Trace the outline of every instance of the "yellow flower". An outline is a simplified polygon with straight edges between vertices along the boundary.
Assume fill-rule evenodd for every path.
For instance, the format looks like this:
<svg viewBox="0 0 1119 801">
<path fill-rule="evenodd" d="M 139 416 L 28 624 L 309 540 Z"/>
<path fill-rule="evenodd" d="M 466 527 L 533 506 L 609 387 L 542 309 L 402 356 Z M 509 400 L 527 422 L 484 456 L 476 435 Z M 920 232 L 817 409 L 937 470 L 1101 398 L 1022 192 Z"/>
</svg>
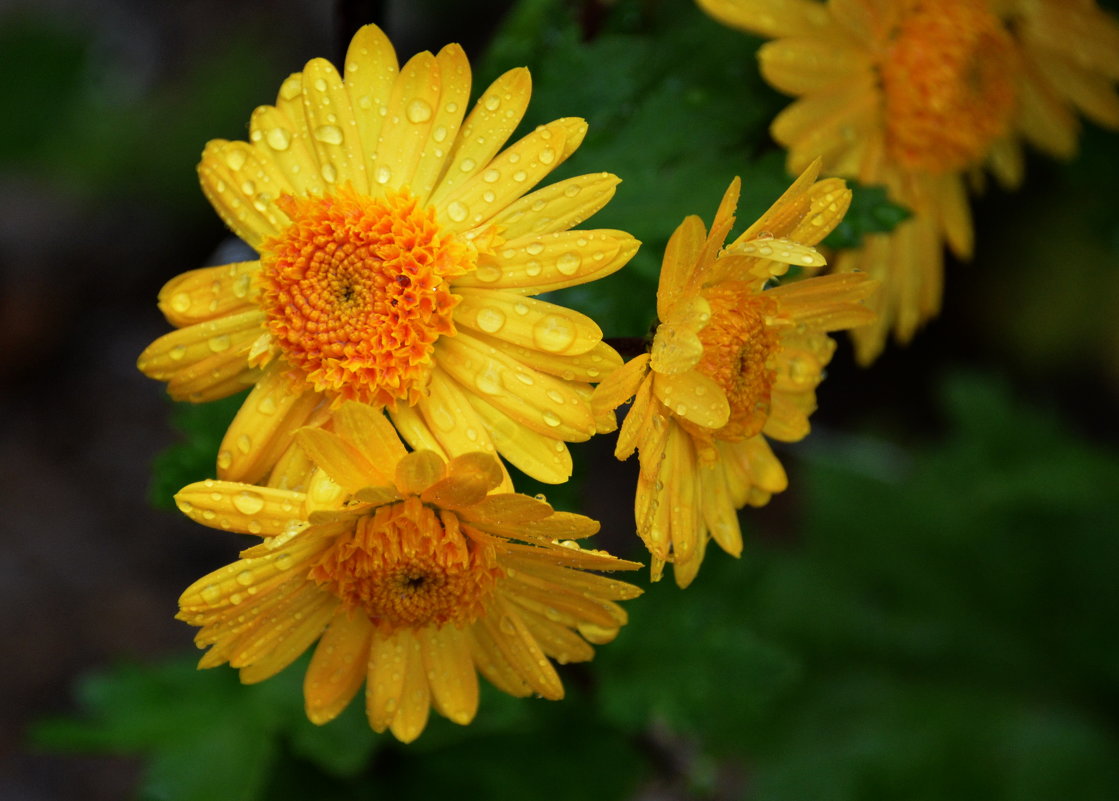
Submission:
<svg viewBox="0 0 1119 801">
<path fill-rule="evenodd" d="M 943 292 L 943 243 L 960 259 L 971 258 L 973 233 L 965 179 L 978 183 L 985 166 L 1007 187 L 1017 186 L 1023 174 L 1022 139 L 1060 157 L 1071 157 L 1077 143 L 1076 109 L 1102 125 L 1119 129 L 1119 100 L 1113 88 L 1119 77 L 1119 25 L 1090 0 L 829 0 L 696 0 L 708 13 L 725 24 L 776 40 L 758 50 L 762 74 L 775 88 L 799 98 L 775 118 L 771 132 L 789 151 L 789 168 L 796 172 L 820 155 L 826 172 L 886 186 L 892 198 L 915 212 L 890 235 L 871 235 L 860 250 L 842 253 L 836 271 L 862 270 L 884 281 L 875 305 L 880 314 L 875 324 L 853 332 L 858 359 L 867 364 L 879 355 L 891 330 L 899 342 L 908 342 L 919 326 L 939 312 Z"/>
<path fill-rule="evenodd" d="M 583 571 L 633 569 L 640 565 L 580 547 L 570 540 L 594 534 L 599 524 L 581 515 L 556 512 L 543 501 L 512 493 L 491 493 L 503 477 L 496 457 L 477 451 L 446 461 L 431 451 L 407 452 L 385 415 L 364 404 L 349 402 L 335 410 L 330 429 L 301 429 L 296 439 L 319 466 L 306 493 L 221 481 L 206 481 L 187 486 L 175 497 L 181 510 L 202 524 L 263 537 L 235 562 L 199 580 L 181 595 L 179 618 L 201 627 L 195 642 L 210 649 L 198 665 L 205 669 L 228 661 L 248 684 L 278 673 L 318 640 L 303 682 L 307 716 L 317 725 L 331 720 L 345 708 L 364 683 L 366 710 L 371 727 L 410 742 L 423 731 L 431 707 L 456 723 L 469 724 L 478 708 L 478 670 L 499 689 L 517 696 L 563 697 L 562 684 L 549 658 L 565 663 L 592 659 L 592 645 L 611 641 L 627 616 L 617 602 L 641 593 L 632 585 Z"/>
<path fill-rule="evenodd" d="M 399 69 L 392 46 L 378 27 L 366 26 L 353 37 L 342 77 L 326 60 L 314 59 L 283 83 L 275 105 L 255 109 L 247 142 L 216 140 L 207 144 L 198 169 L 205 194 L 231 229 L 261 254 L 259 260 L 195 270 L 172 279 L 160 292 L 160 307 L 177 330 L 156 340 L 138 359 L 141 371 L 167 383 L 175 399 L 206 402 L 254 386 L 222 443 L 218 457 L 218 477 L 252 483 L 262 482 L 297 430 L 347 399 L 387 408 L 403 436 L 414 446 L 449 456 L 471 451 L 497 452 L 540 481 L 563 482 L 572 472 L 566 442 L 587 440 L 596 430 L 588 404 L 591 383 L 621 363 L 592 319 L 531 296 L 612 274 L 632 256 L 639 244 L 624 231 L 571 229 L 610 201 L 619 179 L 606 173 L 579 176 L 529 191 L 579 147 L 587 127 L 582 119 L 564 118 L 542 126 L 502 151 L 530 101 L 530 77 L 526 69 L 512 69 L 487 89 L 464 120 L 471 84 L 469 63 L 458 44 L 415 56 Z"/>
<path fill-rule="evenodd" d="M 736 557 L 743 547 L 736 511 L 746 504 L 760 506 L 787 486 L 786 474 L 766 440 L 797 441 L 809 432 L 808 416 L 815 408 L 815 389 L 836 346 L 825 332 L 865 325 L 874 315 L 862 302 L 877 284 L 862 274 L 829 275 L 773 285 L 793 264 L 807 269 L 823 266 L 824 260 L 812 246 L 833 229 L 847 210 L 851 195 L 839 178 L 816 181 L 818 161 L 757 221 L 725 249 L 723 243 L 732 226 L 740 187 L 737 179 L 729 186 L 708 233 L 698 217 L 688 217 L 673 234 L 664 253 L 657 298 L 658 323 L 650 351 L 628 362 L 597 387 L 593 400 L 598 409 L 612 409 L 634 397 L 619 434 L 615 456 L 622 460 L 639 449 L 639 475 L 635 506 L 636 527 L 652 556 L 652 577 L 659 580 L 665 562 L 673 562 L 676 583 L 686 587 L 698 572 L 709 537 Z"/>
</svg>

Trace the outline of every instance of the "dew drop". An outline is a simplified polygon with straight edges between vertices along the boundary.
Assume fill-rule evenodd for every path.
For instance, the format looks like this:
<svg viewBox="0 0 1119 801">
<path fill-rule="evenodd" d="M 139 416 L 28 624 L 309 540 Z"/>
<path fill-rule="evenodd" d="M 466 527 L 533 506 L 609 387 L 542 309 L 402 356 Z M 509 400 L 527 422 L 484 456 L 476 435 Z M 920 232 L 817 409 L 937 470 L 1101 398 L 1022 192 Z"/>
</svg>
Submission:
<svg viewBox="0 0 1119 801">
<path fill-rule="evenodd" d="M 470 172 L 474 170 L 476 166 L 476 162 L 472 158 L 467 158 L 460 163 L 459 168 L 462 172 Z"/>
<path fill-rule="evenodd" d="M 446 139 L 448 132 L 446 126 L 437 126 L 432 133 L 432 139 L 437 143 L 441 143 Z"/>
<path fill-rule="evenodd" d="M 334 183 L 337 178 L 337 172 L 335 167 L 329 162 L 324 162 L 320 168 L 320 173 L 323 179 L 324 180 L 329 183 Z"/>
<path fill-rule="evenodd" d="M 526 265 L 525 270 L 526 274 L 532 277 L 535 277 L 541 274 L 542 270 L 541 263 L 535 260 L 531 260 Z"/>
<path fill-rule="evenodd" d="M 215 604 L 221 599 L 221 592 L 219 586 L 214 584 L 209 584 L 201 592 L 201 596 L 203 601 L 208 604 Z"/>
<path fill-rule="evenodd" d="M 337 125 L 325 125 L 316 128 L 313 134 L 314 138 L 320 142 L 333 145 L 340 145 L 343 141 L 343 132 Z"/>
<path fill-rule="evenodd" d="M 506 316 L 501 310 L 493 307 L 486 307 L 479 310 L 476 317 L 477 326 L 483 331 L 487 333 L 495 333 L 503 327 L 506 321 Z"/>
<path fill-rule="evenodd" d="M 484 107 L 490 111 L 495 111 L 500 106 L 501 100 L 496 94 L 492 94 L 484 99 Z"/>
<path fill-rule="evenodd" d="M 497 371 L 492 366 L 487 369 L 478 373 L 475 377 L 475 385 L 478 390 L 484 394 L 495 396 L 503 393 L 503 389 Z"/>
<path fill-rule="evenodd" d="M 254 515 L 260 512 L 264 508 L 265 502 L 262 495 L 253 491 L 246 490 L 238 493 L 233 499 L 233 504 L 236 509 L 243 514 L 248 515 Z"/>
<path fill-rule="evenodd" d="M 292 566 L 294 561 L 291 555 L 287 553 L 282 553 L 276 556 L 275 565 L 277 570 L 284 571 L 289 570 Z"/>
<path fill-rule="evenodd" d="M 549 389 L 546 393 L 547 397 L 555 403 L 561 405 L 565 403 L 565 398 L 561 393 L 554 389 Z"/>
<path fill-rule="evenodd" d="M 575 327 L 570 320 L 555 314 L 551 314 L 543 317 L 534 324 L 532 331 L 533 340 L 537 347 L 543 351 L 557 353 L 568 349 L 577 337 Z"/>
<path fill-rule="evenodd" d="M 454 222 L 463 222 L 467 217 L 469 213 L 467 206 L 460 201 L 454 201 L 448 205 L 447 210 L 448 215 Z"/>
<path fill-rule="evenodd" d="M 218 452 L 217 461 L 217 465 L 219 469 L 224 470 L 229 468 L 232 463 L 232 453 L 228 450 L 222 450 Z"/>
<path fill-rule="evenodd" d="M 564 188 L 563 194 L 567 197 L 571 198 L 576 196 L 581 190 L 580 186 L 576 184 L 572 184 Z"/>
<path fill-rule="evenodd" d="M 229 335 L 220 335 L 210 339 L 208 343 L 210 350 L 216 353 L 228 350 L 231 345 L 231 339 Z"/>
<path fill-rule="evenodd" d="M 483 172 L 482 177 L 483 181 L 490 183 L 495 183 L 500 179 L 501 175 L 500 171 L 496 169 L 490 168 Z"/>
<path fill-rule="evenodd" d="M 249 570 L 245 570 L 238 573 L 236 579 L 239 584 L 246 587 L 253 583 L 253 573 Z"/>
<path fill-rule="evenodd" d="M 530 255 L 538 255 L 544 251 L 544 245 L 538 241 L 537 242 L 533 242 L 526 246 L 525 250 Z"/>
<path fill-rule="evenodd" d="M 527 177 L 526 171 L 519 170 L 513 173 L 512 177 L 514 181 L 520 183 L 525 181 Z"/>
<path fill-rule="evenodd" d="M 529 311 L 528 305 L 522 302 L 518 302 L 514 304 L 514 309 L 515 313 L 522 316 L 527 314 Z"/>
<path fill-rule="evenodd" d="M 546 424 L 552 427 L 558 427 L 562 421 L 558 415 L 550 411 L 545 411 L 542 416 L 542 418 Z"/>
<path fill-rule="evenodd" d="M 247 530 L 252 534 L 259 534 L 262 530 L 262 525 L 256 520 L 254 519 L 249 521 L 246 525 Z M 255 592 L 256 588 L 250 588 L 250 592 Z"/>
<path fill-rule="evenodd" d="M 573 251 L 569 251 L 559 256 L 556 261 L 556 267 L 559 272 L 568 276 L 574 275 L 578 270 L 581 265 L 581 258 L 579 254 Z"/>
<path fill-rule="evenodd" d="M 515 377 L 523 384 L 530 386 L 534 385 L 535 381 L 531 374 L 524 372 L 518 372 L 520 371 L 514 373 Z"/>
<path fill-rule="evenodd" d="M 251 196 L 255 192 L 256 188 L 254 182 L 250 181 L 244 181 L 241 185 L 241 190 L 244 195 Z"/>
<path fill-rule="evenodd" d="M 240 149 L 231 149 L 226 152 L 225 160 L 228 167 L 232 170 L 236 171 L 241 169 L 244 165 L 247 158 L 245 152 Z"/>
<path fill-rule="evenodd" d="M 479 281 L 486 283 L 492 283 L 501 279 L 503 273 L 500 267 L 491 263 L 479 265 L 476 269 L 475 276 Z"/>
<path fill-rule="evenodd" d="M 327 90 L 327 86 L 326 81 L 322 78 L 318 78 L 314 81 L 313 85 L 316 90 L 320 92 L 324 92 Z"/>
<path fill-rule="evenodd" d="M 251 451 L 252 445 L 252 439 L 246 434 L 242 434 L 237 438 L 236 445 L 237 450 L 243 454 L 247 454 Z"/>
<path fill-rule="evenodd" d="M 185 313 L 191 308 L 192 302 L 189 294 L 183 292 L 175 294 L 171 301 L 171 306 L 174 311 L 181 313 Z"/>
<path fill-rule="evenodd" d="M 383 185 L 387 184 L 391 178 L 392 174 L 389 167 L 382 165 L 377 168 L 375 175 L 375 179 L 378 184 Z"/>
<path fill-rule="evenodd" d="M 482 195 L 484 202 L 489 203 L 493 203 L 496 197 L 494 192 L 490 190 L 486 190 Z"/>
<path fill-rule="evenodd" d="M 258 406 L 258 411 L 263 414 L 267 415 L 271 415 L 275 413 L 277 409 L 277 404 L 273 396 L 266 396 L 260 403 Z"/>
<path fill-rule="evenodd" d="M 408 105 L 406 112 L 406 116 L 409 121 L 415 124 L 420 124 L 426 122 L 431 119 L 433 110 L 430 104 L 424 100 L 417 98 Z"/>
<path fill-rule="evenodd" d="M 555 160 L 556 156 L 555 151 L 551 148 L 545 148 L 539 153 L 538 158 L 541 164 L 548 165 L 552 164 Z"/>
</svg>

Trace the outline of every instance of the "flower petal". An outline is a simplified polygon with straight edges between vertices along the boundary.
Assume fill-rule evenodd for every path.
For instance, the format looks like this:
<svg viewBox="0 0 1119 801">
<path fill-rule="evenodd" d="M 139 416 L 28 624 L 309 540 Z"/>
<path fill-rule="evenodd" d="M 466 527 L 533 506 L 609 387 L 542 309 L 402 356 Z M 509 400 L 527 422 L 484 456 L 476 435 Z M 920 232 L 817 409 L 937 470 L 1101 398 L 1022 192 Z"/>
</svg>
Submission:
<svg viewBox="0 0 1119 801">
<path fill-rule="evenodd" d="M 321 725 L 337 717 L 358 692 L 366 678 L 370 646 L 373 628 L 367 616 L 362 611 L 347 613 L 339 607 L 316 648 L 304 678 L 303 688 L 307 718 L 313 723 Z"/>
<path fill-rule="evenodd" d="M 286 179 L 275 164 L 247 142 L 218 140 L 212 140 L 205 147 L 198 169 L 202 188 L 211 204 L 231 230 L 258 252 L 263 241 L 280 233 L 290 223 L 290 219 L 273 201 L 289 188 Z"/>
<path fill-rule="evenodd" d="M 592 319 L 576 311 L 554 304 L 500 290 L 473 288 L 458 289 L 461 300 L 454 310 L 454 319 L 457 324 L 513 344 L 552 354 L 575 355 L 586 353 L 602 340 L 602 331 Z"/>
<path fill-rule="evenodd" d="M 327 59 L 315 58 L 307 63 L 302 74 L 302 93 L 303 109 L 310 136 L 310 143 L 319 165 L 319 175 L 327 185 L 351 185 L 360 193 L 368 193 L 369 185 L 362 145 L 349 95 L 335 67 Z"/>
<path fill-rule="evenodd" d="M 730 407 L 724 392 L 716 381 L 695 370 L 678 374 L 667 374 L 654 373 L 653 390 L 657 398 L 677 415 L 698 425 L 710 429 L 718 429 L 726 425 L 730 414 Z"/>
<path fill-rule="evenodd" d="M 611 173 L 598 173 L 577 176 L 548 185 L 517 200 L 496 215 L 490 222 L 497 227 L 506 241 L 525 236 L 536 236 L 570 229 L 589 218 L 607 204 L 614 195 L 620 179 Z"/>
<path fill-rule="evenodd" d="M 488 403 L 478 395 L 470 395 L 467 400 L 484 422 L 498 452 L 503 458 L 523 472 L 539 481 L 555 484 L 563 483 L 570 478 L 573 467 L 570 453 L 565 443 L 556 439 L 542 435 L 524 426 Z M 512 490 L 511 481 L 506 489 Z"/>
<path fill-rule="evenodd" d="M 505 243 L 495 257 L 483 254 L 475 272 L 454 278 L 453 286 L 503 289 L 523 295 L 534 295 L 599 279 L 620 269 L 637 251 L 639 244 L 631 235 L 622 231 L 597 229 L 565 231 L 537 236 L 527 235 Z"/>
<path fill-rule="evenodd" d="M 422 493 L 445 476 L 447 465 L 439 455 L 431 451 L 416 451 L 408 454 L 396 464 L 395 485 L 402 494 L 418 494 Z"/>
<path fill-rule="evenodd" d="M 417 637 L 421 646 L 425 673 L 430 679 L 433 701 L 439 713 L 461 726 L 472 722 L 478 708 L 479 694 L 477 675 L 470 652 L 468 638 L 464 631 L 450 624 L 438 629 L 427 627 L 417 631 Z"/>
<path fill-rule="evenodd" d="M 385 731 L 393 721 L 401 705 L 410 646 L 411 633 L 400 629 L 389 636 L 375 631 L 371 639 L 366 687 L 366 713 L 371 728 L 378 733 Z"/>
<path fill-rule="evenodd" d="M 295 435 L 299 444 L 316 464 L 337 484 L 351 494 L 362 488 L 388 486 L 393 483 L 392 478 L 379 467 L 375 467 L 360 451 L 337 434 L 320 428 L 300 428 Z"/>
<path fill-rule="evenodd" d="M 255 308 L 255 298 L 259 290 L 253 281 L 260 268 L 260 261 L 249 261 L 192 270 L 177 276 L 166 283 L 159 293 L 158 304 L 168 321 L 177 328 L 181 328 L 227 316 L 233 316 Z"/>
<path fill-rule="evenodd" d="M 434 482 L 422 491 L 421 498 L 423 502 L 446 509 L 458 509 L 473 506 L 482 501 L 488 493 L 499 486 L 505 478 L 499 462 L 494 456 L 486 453 L 475 452 L 456 456 L 451 462 L 446 464 L 446 476 Z"/>
<path fill-rule="evenodd" d="M 383 412 L 365 404 L 352 402 L 343 404 L 332 413 L 332 425 L 335 432 L 344 440 L 355 448 L 370 464 L 375 466 L 387 476 L 391 475 L 397 463 L 406 454 L 406 450 L 397 433 Z"/>
<path fill-rule="evenodd" d="M 249 485 L 234 482 L 207 480 L 188 485 L 175 494 L 175 502 L 179 509 L 190 518 L 205 525 L 263 537 L 281 534 L 295 521 L 303 519 L 304 493 Z"/>
<path fill-rule="evenodd" d="M 431 693 L 420 644 L 413 632 L 406 630 L 400 634 L 403 638 L 406 662 L 403 668 L 404 678 L 399 697 L 399 706 L 389 726 L 394 736 L 403 743 L 412 742 L 421 734 L 426 725 L 430 713 Z"/>
<path fill-rule="evenodd" d="M 524 681 L 538 694 L 551 700 L 560 700 L 564 694 L 562 684 L 552 664 L 543 653 L 518 612 L 499 596 L 495 596 L 491 613 L 476 624 L 485 628 L 499 651 Z"/>
</svg>

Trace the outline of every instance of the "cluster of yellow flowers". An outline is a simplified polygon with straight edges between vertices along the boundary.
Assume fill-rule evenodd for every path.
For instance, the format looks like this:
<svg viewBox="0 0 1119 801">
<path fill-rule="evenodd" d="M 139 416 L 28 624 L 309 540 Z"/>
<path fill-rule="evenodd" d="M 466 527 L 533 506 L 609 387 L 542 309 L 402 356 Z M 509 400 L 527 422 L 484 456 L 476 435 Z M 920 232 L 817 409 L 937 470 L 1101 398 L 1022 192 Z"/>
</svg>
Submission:
<svg viewBox="0 0 1119 801">
<path fill-rule="evenodd" d="M 1077 2 L 1077 14 L 1055 15 L 1055 3 L 888 0 L 700 0 L 719 19 L 781 39 L 761 49 L 763 69 L 776 86 L 804 96 L 774 123 L 799 177 L 768 211 L 729 244 L 740 184 L 733 180 L 708 230 L 697 216 L 683 220 L 665 250 L 648 350 L 625 363 L 591 318 L 536 296 L 607 276 L 625 266 L 640 244 L 624 231 L 577 227 L 609 202 L 620 179 L 602 172 L 537 186 L 581 145 L 587 125 L 578 118 L 556 119 L 506 147 L 531 97 L 529 72 L 513 68 L 484 90 L 470 111 L 471 67 L 457 44 L 399 63 L 389 39 L 374 25 L 355 34 L 340 72 L 320 58 L 282 82 L 275 104 L 254 110 L 247 141 L 211 141 L 198 167 L 204 192 L 228 226 L 260 255 L 257 260 L 193 270 L 168 282 L 158 304 L 174 328 L 143 351 L 138 366 L 180 400 L 203 402 L 251 389 L 216 453 L 216 478 L 186 486 L 175 497 L 181 511 L 202 524 L 261 538 L 234 562 L 200 579 L 181 596 L 179 618 L 197 626 L 202 668 L 229 662 L 247 683 L 269 678 L 314 646 L 304 685 L 307 715 L 318 724 L 336 717 L 363 687 L 370 726 L 409 742 L 423 731 L 431 708 L 457 723 L 469 723 L 478 708 L 478 672 L 505 693 L 560 698 L 564 691 L 553 664 L 585 660 L 617 635 L 637 586 L 598 574 L 641 567 L 579 543 L 598 531 L 597 522 L 516 492 L 505 463 L 544 483 L 564 483 L 573 472 L 568 444 L 617 429 L 616 410 L 633 400 L 618 432 L 616 457 L 640 454 L 634 528 L 649 551 L 654 581 L 670 563 L 682 588 L 695 578 L 710 539 L 735 556 L 743 549 L 737 511 L 785 489 L 787 478 L 767 440 L 796 441 L 807 435 L 817 387 L 836 346 L 828 332 L 853 328 L 862 359 L 873 358 L 889 325 L 904 337 L 937 306 L 940 236 L 964 254 L 972 241 L 959 170 L 988 161 L 1003 181 L 1018 181 L 1022 160 L 1013 131 L 1067 153 L 1075 142 L 1062 96 L 1101 119 L 1119 121 L 1119 104 L 1050 33 L 1054 25 L 1094 27 L 1094 6 Z M 898 232 L 845 255 L 830 275 L 816 246 L 841 220 L 852 198 L 841 177 L 818 178 L 823 170 L 884 184 L 916 213 Z M 1119 55 L 1105 51 L 1110 33 L 1097 35 L 1088 60 Z M 947 92 L 940 79 L 966 85 L 967 97 Z"/>
</svg>

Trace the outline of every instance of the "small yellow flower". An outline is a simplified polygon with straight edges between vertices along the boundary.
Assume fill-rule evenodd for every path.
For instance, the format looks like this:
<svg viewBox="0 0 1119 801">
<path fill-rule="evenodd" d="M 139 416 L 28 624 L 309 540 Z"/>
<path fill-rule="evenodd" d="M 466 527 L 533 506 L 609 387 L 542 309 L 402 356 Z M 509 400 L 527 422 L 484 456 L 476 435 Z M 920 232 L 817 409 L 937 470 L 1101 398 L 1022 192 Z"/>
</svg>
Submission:
<svg viewBox="0 0 1119 801">
<path fill-rule="evenodd" d="M 409 443 L 450 457 L 469 451 L 496 452 L 541 481 L 562 483 L 572 472 L 566 442 L 587 440 L 596 430 L 588 402 L 591 383 L 621 363 L 592 319 L 531 296 L 603 277 L 622 267 L 638 248 L 631 235 L 613 230 L 571 230 L 610 201 L 619 179 L 607 173 L 582 175 L 530 191 L 578 148 L 587 129 L 584 120 L 567 118 L 548 123 L 502 150 L 526 110 L 531 90 L 528 70 L 515 68 L 493 83 L 466 116 L 471 83 L 469 63 L 459 45 L 415 56 L 401 68 L 384 33 L 368 25 L 353 38 L 341 77 L 329 62 L 316 58 L 282 84 L 275 106 L 261 106 L 252 115 L 247 142 L 216 140 L 207 145 L 198 169 L 205 194 L 231 229 L 261 254 L 259 260 L 194 270 L 171 280 L 160 293 L 160 307 L 177 330 L 156 340 L 138 359 L 141 371 L 167 383 L 174 398 L 201 403 L 254 386 L 222 443 L 218 456 L 218 477 L 252 483 L 264 482 L 297 428 L 323 419 L 323 411 L 350 399 L 386 408 Z"/>
<path fill-rule="evenodd" d="M 761 506 L 788 485 L 785 473 L 766 440 L 797 441 L 809 432 L 808 416 L 815 408 L 815 389 L 836 346 L 825 332 L 868 324 L 874 314 L 862 304 L 877 283 L 861 274 L 828 275 L 772 286 L 793 265 L 809 269 L 824 266 L 824 258 L 813 248 L 844 217 L 851 195 L 839 178 L 816 181 L 818 161 L 755 223 L 726 248 L 722 246 L 733 224 L 739 189 L 737 178 L 729 187 L 708 233 L 698 217 L 688 217 L 672 235 L 664 255 L 657 297 L 658 324 L 650 351 L 628 362 L 599 385 L 592 400 L 598 410 L 613 409 L 634 397 L 619 433 L 616 455 L 621 460 L 639 449 L 639 475 L 635 507 L 637 530 L 652 555 L 652 577 L 659 580 L 665 562 L 673 562 L 675 581 L 683 588 L 696 576 L 709 538 L 737 557 L 743 547 L 736 511 L 745 505 Z"/>
<path fill-rule="evenodd" d="M 426 725 L 430 707 L 457 723 L 469 724 L 478 708 L 478 671 L 500 689 L 516 696 L 563 697 L 562 684 L 549 658 L 561 663 L 591 660 L 592 645 L 611 641 L 627 617 L 617 602 L 640 595 L 638 587 L 583 571 L 633 569 L 640 565 L 579 547 L 573 540 L 596 533 L 599 524 L 583 516 L 553 511 L 548 504 L 519 494 L 490 492 L 502 482 L 502 471 L 494 455 L 473 451 L 446 462 L 432 451 L 407 452 L 390 422 L 370 406 L 352 402 L 341 405 L 331 417 L 331 428 L 301 429 L 296 440 L 318 466 L 306 493 L 225 481 L 199 481 L 175 496 L 180 509 L 202 524 L 263 537 L 235 562 L 199 580 L 181 595 L 179 618 L 201 627 L 195 642 L 210 649 L 199 663 L 205 669 L 228 661 L 248 684 L 276 675 L 318 640 L 303 683 L 307 716 L 317 725 L 331 720 L 346 707 L 364 683 L 368 722 L 378 733 L 388 728 L 403 742 L 415 739 Z"/>
<path fill-rule="evenodd" d="M 861 270 L 881 279 L 884 285 L 874 304 L 879 313 L 876 323 L 852 332 L 859 360 L 868 364 L 880 353 L 891 330 L 898 341 L 908 342 L 922 323 L 939 313 L 943 287 L 943 244 L 961 259 L 971 258 L 974 237 L 965 181 L 978 182 L 985 166 L 1007 187 L 1017 186 L 1023 173 L 1022 139 L 1056 156 L 1069 157 L 1075 152 L 1079 111 L 1100 124 L 1119 130 L 1119 99 L 1113 87 L 1119 76 L 1119 25 L 1090 0 L 736 0 L 696 0 L 710 15 L 728 25 L 773 39 L 758 50 L 762 74 L 774 87 L 798 98 L 773 121 L 772 133 L 789 151 L 789 168 L 795 172 L 822 155 L 825 172 L 887 187 L 891 198 L 915 212 L 890 234 L 869 236 L 861 249 L 842 253 L 836 271 Z"/>
</svg>

